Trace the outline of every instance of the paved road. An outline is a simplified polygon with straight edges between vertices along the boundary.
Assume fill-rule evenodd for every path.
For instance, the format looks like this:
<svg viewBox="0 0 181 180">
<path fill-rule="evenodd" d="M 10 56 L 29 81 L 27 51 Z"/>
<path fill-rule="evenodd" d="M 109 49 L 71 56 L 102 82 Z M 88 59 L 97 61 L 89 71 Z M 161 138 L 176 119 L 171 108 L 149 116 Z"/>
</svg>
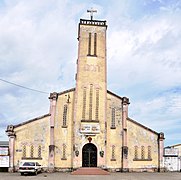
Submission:
<svg viewBox="0 0 181 180">
<path fill-rule="evenodd" d="M 43 180 L 93 180 L 91 179 L 96 180 L 181 180 L 181 173 L 177 172 L 179 173 L 111 173 L 111 175 L 72 175 L 69 173 L 44 173 L 38 174 L 37 176 L 31 175 L 33 176 L 22 176 L 18 173 L 0 173 L 0 180 Z"/>
</svg>

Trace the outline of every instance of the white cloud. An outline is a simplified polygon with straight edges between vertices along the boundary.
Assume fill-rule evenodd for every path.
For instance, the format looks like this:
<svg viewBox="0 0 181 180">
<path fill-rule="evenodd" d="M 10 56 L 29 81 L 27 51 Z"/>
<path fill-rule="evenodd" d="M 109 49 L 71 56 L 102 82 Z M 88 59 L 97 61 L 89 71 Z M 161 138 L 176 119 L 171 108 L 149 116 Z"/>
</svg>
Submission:
<svg viewBox="0 0 181 180">
<path fill-rule="evenodd" d="M 175 0 L 171 2 L 161 1 L 148 1 L 142 0 L 138 2 L 140 3 L 127 0 L 121 1 L 98 1 L 90 3 L 83 1 L 75 1 L 77 2 L 55 0 L 51 1 L 45 0 L 34 0 L 30 1 L 24 0 L 12 1 L 6 0 L 0 7 L 0 77 L 12 82 L 32 88 L 49 92 L 57 91 L 58 92 L 75 86 L 75 75 L 78 44 L 77 39 L 77 34 L 79 18 L 90 18 L 86 11 L 91 7 L 97 8 L 98 12 L 94 17 L 100 19 L 106 19 L 108 22 L 108 38 L 107 42 L 108 66 L 108 89 L 117 93 L 121 96 L 129 96 L 131 101 L 130 110 L 130 117 L 156 130 L 165 131 L 167 136 L 172 135 L 167 128 L 171 126 L 178 133 L 177 127 L 180 126 L 180 104 L 181 100 L 180 93 L 181 85 L 180 81 L 181 77 L 181 43 L 180 39 L 181 35 L 181 26 L 180 19 L 181 13 L 179 1 Z M 0 82 L 0 96 L 1 100 L 0 105 L 0 117 L 3 121 L 0 122 L 4 127 L 4 121 L 10 124 L 15 124 L 34 117 L 47 113 L 49 109 L 48 96 L 29 91 Z M 172 142 L 169 137 L 167 143 Z M 179 140 L 175 137 L 175 142 Z"/>
</svg>

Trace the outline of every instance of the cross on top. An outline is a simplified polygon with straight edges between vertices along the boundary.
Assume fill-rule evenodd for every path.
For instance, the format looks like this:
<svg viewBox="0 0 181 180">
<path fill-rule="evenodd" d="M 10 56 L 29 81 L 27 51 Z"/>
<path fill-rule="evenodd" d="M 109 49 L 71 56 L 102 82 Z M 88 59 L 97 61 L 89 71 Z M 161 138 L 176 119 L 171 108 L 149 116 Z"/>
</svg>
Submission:
<svg viewBox="0 0 181 180">
<path fill-rule="evenodd" d="M 92 21 L 93 19 L 93 13 L 97 13 L 97 10 L 94 10 L 92 7 L 91 9 L 86 11 L 89 13 L 90 13 L 91 19 Z"/>
</svg>

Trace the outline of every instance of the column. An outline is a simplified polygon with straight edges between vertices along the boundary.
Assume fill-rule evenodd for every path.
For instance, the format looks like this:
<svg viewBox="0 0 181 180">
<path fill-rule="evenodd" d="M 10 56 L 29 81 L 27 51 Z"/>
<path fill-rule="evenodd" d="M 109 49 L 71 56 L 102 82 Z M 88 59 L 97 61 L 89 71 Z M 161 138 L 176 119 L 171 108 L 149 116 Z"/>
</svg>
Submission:
<svg viewBox="0 0 181 180">
<path fill-rule="evenodd" d="M 123 97 L 122 102 L 122 170 L 123 172 L 127 172 L 128 170 L 128 152 L 127 137 L 127 126 L 128 110 L 129 100 L 127 97 Z"/>
<path fill-rule="evenodd" d="M 50 138 L 49 153 L 49 159 L 48 166 L 49 172 L 53 172 L 54 171 L 55 161 L 55 154 L 54 150 L 55 152 L 54 137 L 54 123 L 56 111 L 56 106 L 58 95 L 56 92 L 52 92 L 54 93 L 50 93 L 50 98 L 49 96 L 50 102 L 50 115 L 51 113 L 50 120 Z"/>
<path fill-rule="evenodd" d="M 14 170 L 14 161 L 15 145 L 15 138 L 16 136 L 14 130 L 14 126 L 12 125 L 8 125 L 7 127 L 6 134 L 8 135 L 9 139 L 9 167 L 8 171 L 10 172 L 14 172 L 15 168 Z"/>
<path fill-rule="evenodd" d="M 162 131 L 160 134 L 159 132 L 158 139 L 158 154 L 159 152 L 158 159 L 159 157 L 158 162 L 159 160 L 158 165 L 158 171 L 161 172 L 163 171 L 164 166 L 163 159 L 164 145 L 164 141 L 165 137 L 164 139 L 164 134 Z"/>
</svg>

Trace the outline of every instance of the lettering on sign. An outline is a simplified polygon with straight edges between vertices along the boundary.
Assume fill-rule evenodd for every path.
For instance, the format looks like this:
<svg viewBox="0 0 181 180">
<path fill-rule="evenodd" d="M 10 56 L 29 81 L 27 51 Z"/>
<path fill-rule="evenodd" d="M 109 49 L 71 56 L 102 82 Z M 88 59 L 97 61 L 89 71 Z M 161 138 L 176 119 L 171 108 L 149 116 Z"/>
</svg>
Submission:
<svg viewBox="0 0 181 180">
<path fill-rule="evenodd" d="M 95 72 L 100 72 L 100 66 L 98 65 L 92 65 L 86 64 L 84 67 L 85 72 L 86 71 Z"/>
<path fill-rule="evenodd" d="M 89 134 L 89 133 L 93 134 L 100 133 L 100 125 L 98 124 L 82 124 L 81 127 L 80 132 L 82 133 Z"/>
</svg>

